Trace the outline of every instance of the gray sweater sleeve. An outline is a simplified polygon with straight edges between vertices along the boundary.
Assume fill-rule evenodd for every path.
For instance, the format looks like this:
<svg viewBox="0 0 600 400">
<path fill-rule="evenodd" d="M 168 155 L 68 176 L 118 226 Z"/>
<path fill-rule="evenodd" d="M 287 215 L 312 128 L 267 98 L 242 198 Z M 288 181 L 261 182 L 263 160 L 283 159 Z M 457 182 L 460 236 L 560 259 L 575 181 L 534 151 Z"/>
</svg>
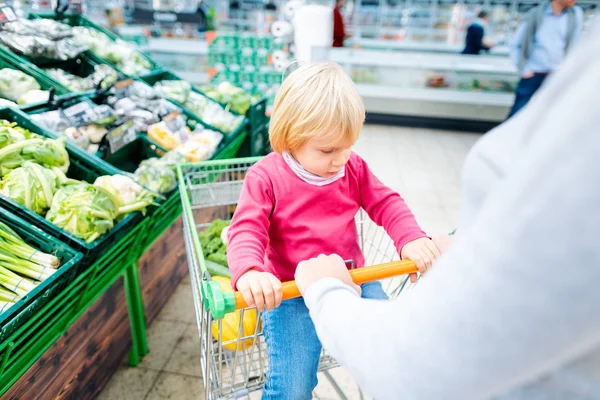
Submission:
<svg viewBox="0 0 600 400">
<path fill-rule="evenodd" d="M 512 129 L 533 130 L 508 169 L 490 191 L 469 226 L 460 228 L 452 247 L 414 289 L 389 302 L 360 299 L 336 280 L 324 280 L 310 288 L 305 297 L 319 336 L 325 348 L 346 367 L 365 391 L 377 399 L 481 399 L 498 395 L 554 369 L 600 345 L 600 289 L 600 211 L 600 114 L 597 109 L 600 99 L 600 26 L 596 25 L 586 45 L 577 48 L 578 63 L 571 59 L 527 109 L 499 128 L 496 134 Z M 494 163 L 489 158 L 481 163 Z"/>
</svg>

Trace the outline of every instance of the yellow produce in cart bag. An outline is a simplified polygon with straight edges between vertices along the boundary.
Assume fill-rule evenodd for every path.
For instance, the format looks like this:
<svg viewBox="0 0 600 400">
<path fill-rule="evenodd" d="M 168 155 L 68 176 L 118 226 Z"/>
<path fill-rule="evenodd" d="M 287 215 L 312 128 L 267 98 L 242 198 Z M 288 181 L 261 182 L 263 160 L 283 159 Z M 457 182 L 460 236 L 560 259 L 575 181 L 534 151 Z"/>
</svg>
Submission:
<svg viewBox="0 0 600 400">
<path fill-rule="evenodd" d="M 242 325 L 243 332 L 240 332 L 240 323 L 241 311 L 239 310 L 225 315 L 222 320 L 222 341 L 225 348 L 232 351 L 236 351 L 236 343 L 238 350 L 247 349 L 253 346 L 254 342 L 254 338 L 237 341 L 239 334 L 244 335 L 240 337 L 254 337 L 257 326 L 257 313 L 256 309 L 245 310 Z M 222 291 L 227 292 L 233 292 L 230 279 L 225 277 L 215 276 L 211 279 L 217 282 Z M 213 321 L 212 328 L 212 335 L 217 341 L 219 337 L 219 321 Z"/>
</svg>

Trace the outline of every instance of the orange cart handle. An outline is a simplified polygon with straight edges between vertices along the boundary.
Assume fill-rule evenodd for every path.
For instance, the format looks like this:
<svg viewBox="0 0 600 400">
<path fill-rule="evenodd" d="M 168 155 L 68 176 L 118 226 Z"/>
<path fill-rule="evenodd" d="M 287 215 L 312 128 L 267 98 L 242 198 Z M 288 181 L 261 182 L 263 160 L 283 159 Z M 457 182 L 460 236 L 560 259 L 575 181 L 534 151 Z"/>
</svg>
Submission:
<svg viewBox="0 0 600 400">
<path fill-rule="evenodd" d="M 364 283 L 418 272 L 418 269 L 412 261 L 407 259 L 407 260 L 394 261 L 378 265 L 355 269 L 349 271 L 352 278 L 353 282 L 360 285 Z M 301 297 L 301 294 L 297 286 L 295 281 L 282 282 L 283 300 Z M 234 294 L 236 309 L 248 308 L 248 306 L 241 293 L 237 290 Z"/>
</svg>

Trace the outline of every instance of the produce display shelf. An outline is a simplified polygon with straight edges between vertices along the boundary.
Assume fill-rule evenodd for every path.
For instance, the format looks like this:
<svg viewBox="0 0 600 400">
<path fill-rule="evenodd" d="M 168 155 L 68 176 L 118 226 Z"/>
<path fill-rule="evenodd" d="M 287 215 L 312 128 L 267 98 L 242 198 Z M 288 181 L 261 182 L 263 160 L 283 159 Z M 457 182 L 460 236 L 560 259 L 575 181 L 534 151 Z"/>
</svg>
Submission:
<svg viewBox="0 0 600 400">
<path fill-rule="evenodd" d="M 7 338 L 27 321 L 59 291 L 73 281 L 76 276 L 77 268 L 82 256 L 56 239 L 27 223 L 20 218 L 0 208 L 0 221 L 10 227 L 27 243 L 36 249 L 48 254 L 53 254 L 60 259 L 61 265 L 51 276 L 39 284 L 30 292 L 8 309 L 0 313 L 0 347 L 6 342 Z M 4 357 L 0 349 L 0 361 Z"/>
<path fill-rule="evenodd" d="M 141 79 L 152 87 L 158 82 L 165 80 L 184 80 L 172 72 L 165 70 L 144 76 Z M 248 124 L 248 120 L 245 118 L 233 132 L 226 134 L 219 129 L 203 122 L 200 117 L 195 114 L 179 102 L 173 100 L 169 100 L 196 117 L 208 128 L 222 133 L 227 136 L 233 136 L 229 141 L 238 136 L 241 131 L 245 129 Z M 219 104 L 225 108 L 226 106 L 212 99 L 194 85 L 191 85 L 192 91 L 201 95 L 211 102 Z M 231 110 L 228 110 L 235 115 L 241 115 Z"/>
<path fill-rule="evenodd" d="M 74 275 L 73 281 L 58 289 L 52 290 L 43 296 L 38 298 L 37 302 L 43 302 L 34 313 L 21 320 L 19 326 L 11 332 L 7 331 L 5 336 L 0 343 L 0 395 L 7 391 L 10 387 L 52 344 L 56 339 L 62 335 L 69 325 L 77 317 L 77 307 L 80 303 L 85 288 L 91 275 L 91 269 Z M 51 243 L 50 239 L 44 238 L 47 243 Z M 31 304 L 32 308 L 37 306 Z"/>
<path fill-rule="evenodd" d="M 7 68 L 21 71 L 34 78 L 40 86 L 41 90 L 49 90 L 54 87 L 55 96 L 61 96 L 70 92 L 69 89 L 50 78 L 46 73 L 24 59 L 21 58 L 12 53 L 8 50 L 0 46 L 0 69 Z M 40 103 L 32 104 L 20 106 L 19 109 L 26 110 L 40 105 Z"/>
<path fill-rule="evenodd" d="M 143 218 L 139 212 L 129 214 L 120 221 L 107 233 L 103 235 L 93 242 L 89 243 L 58 227 L 39 215 L 0 194 L 0 206 L 22 218 L 27 222 L 43 230 L 83 254 L 83 260 L 80 268 L 84 269 L 90 265 L 129 231 Z M 70 159 L 70 165 L 67 177 L 93 183 L 98 176 L 119 174 L 120 171 L 101 160 L 89 155 L 72 143 L 67 142 L 66 146 Z M 5 119 L 12 122 L 16 122 L 19 126 L 49 138 L 56 138 L 57 135 L 46 130 L 34 123 L 22 112 L 9 108 L 0 109 L 0 119 Z"/>
<path fill-rule="evenodd" d="M 66 15 L 60 16 L 55 13 L 30 13 L 28 17 L 30 19 L 43 18 L 56 20 L 73 27 L 80 26 L 95 29 L 105 34 L 114 41 L 118 40 L 122 40 L 119 36 L 109 30 L 98 25 L 82 15 Z M 108 64 L 123 75 L 127 75 L 113 63 L 98 56 L 97 54 L 90 52 L 91 58 L 98 62 Z M 139 52 L 142 56 L 150 65 L 150 72 L 162 70 L 162 67 L 147 55 L 141 51 Z"/>
</svg>

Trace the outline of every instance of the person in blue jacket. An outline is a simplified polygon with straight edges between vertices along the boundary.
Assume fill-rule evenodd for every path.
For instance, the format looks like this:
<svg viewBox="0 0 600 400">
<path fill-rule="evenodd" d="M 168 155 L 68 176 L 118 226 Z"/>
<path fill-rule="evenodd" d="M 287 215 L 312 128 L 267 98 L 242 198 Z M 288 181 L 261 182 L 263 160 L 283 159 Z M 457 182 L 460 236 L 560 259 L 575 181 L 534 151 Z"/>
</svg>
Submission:
<svg viewBox="0 0 600 400">
<path fill-rule="evenodd" d="M 468 27 L 465 42 L 465 47 L 461 54 L 479 55 L 483 51 L 488 51 L 495 44 L 485 37 L 485 32 L 488 22 L 488 13 L 485 11 L 480 11 L 477 16 L 477 19 Z"/>
</svg>

